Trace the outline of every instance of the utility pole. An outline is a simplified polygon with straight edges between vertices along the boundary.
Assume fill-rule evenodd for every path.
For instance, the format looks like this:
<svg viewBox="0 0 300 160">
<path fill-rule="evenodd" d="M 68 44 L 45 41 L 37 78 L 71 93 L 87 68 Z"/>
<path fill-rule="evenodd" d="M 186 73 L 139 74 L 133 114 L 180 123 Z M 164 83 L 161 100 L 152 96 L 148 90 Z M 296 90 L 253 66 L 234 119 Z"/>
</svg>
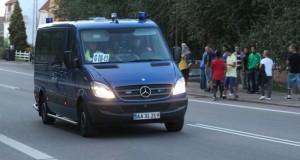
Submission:
<svg viewBox="0 0 300 160">
<path fill-rule="evenodd" d="M 33 7 L 32 20 L 32 46 L 34 42 L 34 37 L 33 39 L 34 35 L 34 31 L 35 17 L 35 6 L 36 0 L 33 0 Z"/>
<path fill-rule="evenodd" d="M 38 13 L 37 15 L 38 0 L 33 0 L 33 12 L 32 16 L 33 14 L 32 21 L 32 46 L 34 46 L 35 40 L 35 36 L 38 23 L 37 19 Z"/>
<path fill-rule="evenodd" d="M 175 46 L 178 46 L 178 7 L 177 2 L 176 0 L 176 4 L 175 19 Z"/>
</svg>

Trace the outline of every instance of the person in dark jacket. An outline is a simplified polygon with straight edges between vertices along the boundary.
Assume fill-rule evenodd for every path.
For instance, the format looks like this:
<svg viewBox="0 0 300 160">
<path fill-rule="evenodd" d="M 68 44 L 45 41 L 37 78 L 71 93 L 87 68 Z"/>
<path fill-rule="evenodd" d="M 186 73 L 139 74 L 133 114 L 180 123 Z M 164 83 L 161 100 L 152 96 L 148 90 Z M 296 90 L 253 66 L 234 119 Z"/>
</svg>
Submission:
<svg viewBox="0 0 300 160">
<path fill-rule="evenodd" d="M 249 75 L 248 71 L 249 73 L 248 66 L 248 57 L 250 53 L 249 49 L 246 47 L 242 50 L 244 50 L 244 53 L 245 55 L 243 59 L 243 67 L 242 65 L 243 73 L 243 88 L 244 90 L 248 90 L 249 93 L 251 91 L 250 86 L 250 79 L 248 73 Z"/>
</svg>

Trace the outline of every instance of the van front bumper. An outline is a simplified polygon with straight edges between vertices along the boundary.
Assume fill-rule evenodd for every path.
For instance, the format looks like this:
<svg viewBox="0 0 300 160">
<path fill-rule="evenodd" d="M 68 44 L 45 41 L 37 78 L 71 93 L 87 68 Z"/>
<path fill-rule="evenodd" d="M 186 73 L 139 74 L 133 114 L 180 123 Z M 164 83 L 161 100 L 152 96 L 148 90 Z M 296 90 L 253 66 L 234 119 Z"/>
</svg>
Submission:
<svg viewBox="0 0 300 160">
<path fill-rule="evenodd" d="M 147 123 L 157 123 L 172 122 L 177 121 L 184 118 L 187 109 L 188 101 L 187 97 L 183 98 L 169 99 L 165 100 L 152 102 L 126 102 L 128 103 L 122 102 L 87 102 L 87 110 L 92 122 L 97 126 L 115 124 L 124 124 Z M 133 113 L 144 113 L 146 112 L 160 112 L 160 119 L 142 120 L 133 120 Z"/>
</svg>

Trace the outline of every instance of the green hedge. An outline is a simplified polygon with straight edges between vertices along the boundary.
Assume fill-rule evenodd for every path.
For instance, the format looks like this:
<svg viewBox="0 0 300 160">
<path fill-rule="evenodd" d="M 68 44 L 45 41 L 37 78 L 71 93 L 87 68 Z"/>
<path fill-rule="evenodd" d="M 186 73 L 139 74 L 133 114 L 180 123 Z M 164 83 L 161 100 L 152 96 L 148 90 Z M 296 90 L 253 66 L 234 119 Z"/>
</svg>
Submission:
<svg viewBox="0 0 300 160">
<path fill-rule="evenodd" d="M 6 59 L 6 49 L 4 47 L 0 47 L 0 59 Z"/>
</svg>

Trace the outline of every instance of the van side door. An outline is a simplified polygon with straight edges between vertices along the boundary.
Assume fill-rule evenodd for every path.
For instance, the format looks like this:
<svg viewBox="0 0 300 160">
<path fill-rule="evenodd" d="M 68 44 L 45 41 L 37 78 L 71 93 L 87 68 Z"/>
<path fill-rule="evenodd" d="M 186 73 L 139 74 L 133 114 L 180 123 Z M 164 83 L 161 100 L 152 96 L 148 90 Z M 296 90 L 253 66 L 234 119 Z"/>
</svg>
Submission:
<svg viewBox="0 0 300 160">
<path fill-rule="evenodd" d="M 69 28 L 67 32 L 66 45 L 66 49 L 64 54 L 71 54 L 73 65 L 71 68 L 67 68 L 66 65 L 63 65 L 64 74 L 62 78 L 62 83 L 64 86 L 66 92 L 65 99 L 65 107 L 66 111 L 65 116 L 74 120 L 77 120 L 77 108 L 76 103 L 77 105 L 77 99 L 78 89 L 76 77 L 81 73 L 81 70 L 79 64 L 79 58 L 78 60 L 79 54 L 77 45 L 77 41 L 75 29 Z"/>
<path fill-rule="evenodd" d="M 41 90 L 46 98 L 51 90 L 50 86 L 50 79 L 49 81 L 50 74 L 48 66 L 49 64 L 48 60 L 48 56 L 49 52 L 48 53 L 49 47 L 48 43 L 49 41 L 50 35 L 48 34 L 46 29 L 39 29 L 37 32 L 36 42 L 35 51 L 34 71 L 34 81 L 35 87 L 34 85 L 35 91 L 38 95 Z"/>
<path fill-rule="evenodd" d="M 49 34 L 48 49 L 48 61 L 49 81 L 50 79 L 49 85 L 50 89 L 49 90 L 48 96 L 49 108 L 53 110 L 55 113 L 63 115 L 65 114 L 65 110 L 64 106 L 66 93 L 64 85 L 62 84 L 62 80 L 64 76 L 64 71 L 62 62 L 63 60 L 63 54 L 66 47 L 65 48 L 66 45 L 65 40 L 66 42 L 67 29 L 65 28 L 51 28 L 53 29 L 47 31 L 48 36 Z"/>
</svg>

